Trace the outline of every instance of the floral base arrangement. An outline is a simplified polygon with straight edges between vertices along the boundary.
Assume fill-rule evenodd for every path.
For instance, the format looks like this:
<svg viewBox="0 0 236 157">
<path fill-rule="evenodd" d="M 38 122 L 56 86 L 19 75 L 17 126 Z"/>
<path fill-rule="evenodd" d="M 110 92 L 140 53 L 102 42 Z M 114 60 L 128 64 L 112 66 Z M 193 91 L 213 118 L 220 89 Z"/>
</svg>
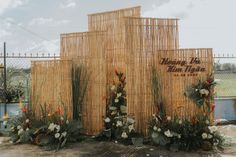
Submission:
<svg viewBox="0 0 236 157">
<path fill-rule="evenodd" d="M 9 119 L 8 124 L 7 124 L 10 129 L 9 134 L 13 143 L 30 143 L 45 147 L 46 148 L 52 150 L 50 149 L 55 149 L 57 150 L 64 147 L 67 142 L 70 141 L 70 142 L 80 140 L 81 135 L 80 131 L 82 127 L 80 121 L 69 121 L 67 118 L 66 114 L 62 115 L 62 111 L 59 107 L 56 112 L 46 114 L 46 106 L 45 109 L 42 115 L 44 115 L 40 120 L 36 119 L 32 111 L 28 110 L 25 106 L 22 109 L 22 111 L 21 115 L 19 115 L 13 118 Z"/>
<path fill-rule="evenodd" d="M 154 114 L 149 126 L 150 134 L 153 143 L 158 145 L 165 146 L 168 148 L 173 148 L 177 150 L 183 150 L 188 151 L 200 149 L 207 150 L 212 150 L 213 148 L 217 148 L 222 149 L 223 138 L 222 137 L 217 130 L 217 126 L 211 125 L 209 119 L 205 116 L 198 116 L 194 117 L 190 120 L 186 119 L 171 118 L 170 116 L 166 116 L 162 117 L 157 114 Z"/>
<path fill-rule="evenodd" d="M 126 144 L 132 144 L 135 143 L 131 141 L 137 141 L 133 139 L 137 137 L 141 137 L 139 134 L 135 132 L 134 126 L 135 122 L 134 118 L 131 116 L 127 115 L 126 108 L 127 104 L 125 87 L 126 83 L 125 79 L 126 79 L 123 73 L 115 71 L 116 75 L 118 79 L 118 83 L 116 85 L 115 83 L 110 86 L 109 93 L 109 97 L 107 100 L 106 116 L 104 119 L 104 129 L 101 134 L 97 136 L 97 139 L 102 140 L 115 140 L 116 142 L 120 142 Z"/>
</svg>

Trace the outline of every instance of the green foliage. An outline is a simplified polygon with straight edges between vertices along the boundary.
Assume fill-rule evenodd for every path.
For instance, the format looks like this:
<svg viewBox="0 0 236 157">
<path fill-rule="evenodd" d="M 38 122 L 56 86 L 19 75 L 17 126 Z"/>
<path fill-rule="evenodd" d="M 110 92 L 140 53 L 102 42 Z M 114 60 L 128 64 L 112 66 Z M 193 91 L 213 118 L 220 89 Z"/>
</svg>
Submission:
<svg viewBox="0 0 236 157">
<path fill-rule="evenodd" d="M 207 105 L 210 112 L 210 104 L 214 97 L 213 89 L 216 84 L 213 78 L 211 77 L 210 77 L 205 81 L 198 81 L 198 84 L 192 86 L 187 89 L 184 94 L 188 97 L 193 100 L 193 102 L 199 107 L 203 107 L 201 106 Z"/>
<path fill-rule="evenodd" d="M 78 120 L 81 111 L 82 105 L 83 107 L 84 100 L 86 93 L 88 85 L 89 79 L 89 75 L 87 71 L 84 67 L 75 65 L 73 65 L 72 72 L 72 91 L 73 97 L 72 95 L 73 107 L 73 119 Z"/>
<path fill-rule="evenodd" d="M 223 140 L 222 136 L 219 133 L 216 126 L 211 126 L 209 120 L 206 116 L 200 116 L 194 117 L 190 120 L 186 119 L 179 119 L 177 118 L 171 119 L 171 117 L 161 117 L 157 114 L 158 115 L 153 115 L 153 117 L 149 124 L 149 126 L 150 136 L 154 144 L 165 146 L 169 148 L 173 147 L 179 150 L 184 150 L 188 151 L 200 149 L 201 148 L 205 150 L 209 150 L 213 148 L 214 147 L 221 148 Z M 207 149 L 206 146 L 206 142 L 207 144 Z"/>
<path fill-rule="evenodd" d="M 127 115 L 127 113 L 126 109 L 127 103 L 125 87 L 126 83 L 124 74 L 116 71 L 116 75 L 118 78 L 118 83 L 116 84 L 111 85 L 109 89 L 109 96 L 107 100 L 106 115 L 105 119 L 104 120 L 105 127 L 102 133 L 100 134 L 106 139 L 113 140 L 117 140 L 124 143 L 129 144 L 131 144 L 131 139 L 135 133 L 134 126 L 135 121 L 134 121 L 133 117 Z"/>
<path fill-rule="evenodd" d="M 34 114 L 31 110 L 30 112 L 25 106 L 22 110 L 22 114 L 18 116 L 11 118 L 8 123 L 10 130 L 9 134 L 11 138 L 14 143 L 31 143 L 51 149 L 59 149 L 65 146 L 66 142 L 75 141 L 81 136 L 80 132 L 82 128 L 81 122 L 77 120 L 78 121 L 68 121 L 65 111 L 63 116 L 61 109 L 59 107 L 54 113 L 48 113 L 46 103 L 43 107 L 41 104 L 41 112 L 42 117 L 40 119 L 36 119 Z"/>
</svg>

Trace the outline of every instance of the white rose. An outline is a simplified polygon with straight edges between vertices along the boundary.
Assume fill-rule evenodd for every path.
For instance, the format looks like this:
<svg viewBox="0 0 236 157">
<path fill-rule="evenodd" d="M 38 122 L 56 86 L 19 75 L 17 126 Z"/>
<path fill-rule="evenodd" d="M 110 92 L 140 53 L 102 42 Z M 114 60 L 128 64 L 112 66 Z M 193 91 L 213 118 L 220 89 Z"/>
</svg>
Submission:
<svg viewBox="0 0 236 157">
<path fill-rule="evenodd" d="M 135 120 L 132 118 L 128 117 L 127 120 L 128 123 L 133 124 L 134 124 Z"/>
<path fill-rule="evenodd" d="M 129 132 L 130 132 L 135 129 L 134 128 L 133 124 L 128 126 Z"/>
<path fill-rule="evenodd" d="M 123 125 L 122 121 L 117 121 L 116 126 L 119 127 L 123 126 Z"/>
<path fill-rule="evenodd" d="M 63 121 L 64 119 L 64 117 L 60 117 L 60 120 Z"/>
<path fill-rule="evenodd" d="M 18 135 L 21 135 L 22 134 L 24 130 L 22 129 L 21 129 L 18 131 Z"/>
<path fill-rule="evenodd" d="M 181 125 L 182 124 L 182 120 L 179 120 L 179 124 Z"/>
<path fill-rule="evenodd" d="M 167 120 L 170 121 L 171 119 L 170 115 L 169 117 L 168 115 Z"/>
<path fill-rule="evenodd" d="M 200 94 L 205 95 L 207 96 L 209 93 L 209 91 L 205 89 L 201 89 L 199 92 Z"/>
<path fill-rule="evenodd" d="M 116 87 L 113 85 L 112 87 L 111 85 L 111 90 L 114 91 Z"/>
<path fill-rule="evenodd" d="M 57 125 L 53 124 L 55 123 L 50 123 L 49 128 L 48 126 L 48 130 L 53 131 L 54 131 L 54 130 Z"/>
<path fill-rule="evenodd" d="M 116 98 L 115 101 L 115 103 L 118 103 L 119 101 L 120 100 Z"/>
<path fill-rule="evenodd" d="M 60 133 L 56 133 L 55 136 L 55 138 L 59 138 L 60 137 Z"/>
<path fill-rule="evenodd" d="M 125 139 L 129 137 L 128 136 L 126 132 L 123 132 L 121 136 L 121 137 Z"/>
<path fill-rule="evenodd" d="M 181 134 L 179 134 L 176 136 L 180 139 L 181 138 Z"/>
<path fill-rule="evenodd" d="M 217 127 L 215 126 L 210 126 L 208 127 L 211 133 L 213 133 L 217 131 Z"/>
<path fill-rule="evenodd" d="M 20 124 L 19 126 L 18 124 L 17 129 L 20 130 L 21 128 Z"/>
<path fill-rule="evenodd" d="M 63 131 L 62 136 L 66 137 L 67 133 L 68 132 L 64 132 Z"/>
<path fill-rule="evenodd" d="M 24 122 L 29 123 L 29 119 L 25 119 L 27 120 Z"/>
<path fill-rule="evenodd" d="M 56 127 L 55 127 L 58 133 L 60 130 L 60 125 L 56 125 Z"/>
<path fill-rule="evenodd" d="M 157 128 L 159 129 L 156 131 L 161 132 L 161 128 Z"/>
<path fill-rule="evenodd" d="M 121 95 L 122 97 L 122 93 L 117 93 L 117 97 L 118 99 Z"/>
<path fill-rule="evenodd" d="M 154 131 L 157 131 L 158 128 L 155 126 L 153 128 Z"/>
<path fill-rule="evenodd" d="M 209 136 L 205 133 L 202 134 L 202 139 L 205 139 Z"/>
<path fill-rule="evenodd" d="M 66 120 L 66 124 L 69 124 L 69 120 Z"/>
<path fill-rule="evenodd" d="M 170 130 L 168 130 L 163 133 L 168 137 L 173 137 L 173 134 L 171 134 Z"/>
<path fill-rule="evenodd" d="M 207 138 L 210 139 L 213 137 L 211 134 L 208 134 Z"/>
<path fill-rule="evenodd" d="M 111 121 L 109 117 L 107 117 L 104 121 L 107 123 L 109 123 Z"/>
<path fill-rule="evenodd" d="M 208 124 L 210 123 L 209 120 L 206 120 L 205 123 Z"/>
<path fill-rule="evenodd" d="M 26 131 L 29 131 L 29 128 L 26 128 Z"/>
</svg>

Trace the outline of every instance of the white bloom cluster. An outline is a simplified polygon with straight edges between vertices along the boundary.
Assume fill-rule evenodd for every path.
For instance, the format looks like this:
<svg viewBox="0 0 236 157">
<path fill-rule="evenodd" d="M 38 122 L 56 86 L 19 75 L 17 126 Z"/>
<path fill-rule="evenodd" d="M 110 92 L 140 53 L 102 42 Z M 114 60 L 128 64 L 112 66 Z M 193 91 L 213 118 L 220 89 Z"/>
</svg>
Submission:
<svg viewBox="0 0 236 157">
<path fill-rule="evenodd" d="M 129 137 L 128 136 L 126 132 L 123 132 L 121 135 L 121 137 L 125 139 Z"/>
<path fill-rule="evenodd" d="M 52 131 L 56 130 L 56 132 L 59 132 L 60 130 L 60 125 L 54 124 L 55 123 L 50 123 L 50 126 L 49 124 L 48 130 Z"/>
<path fill-rule="evenodd" d="M 133 131 L 134 129 L 134 125 L 132 124 L 128 126 L 129 132 Z"/>
<path fill-rule="evenodd" d="M 173 134 L 169 131 L 171 130 L 168 130 L 163 133 L 168 137 L 173 137 Z"/>
<path fill-rule="evenodd" d="M 208 130 L 209 129 L 211 133 L 215 133 L 217 131 L 217 127 L 215 126 L 208 126 Z"/>
<path fill-rule="evenodd" d="M 109 123 L 111 121 L 109 117 L 107 117 L 104 121 L 107 123 Z"/>
<path fill-rule="evenodd" d="M 209 92 L 207 89 L 201 89 L 199 92 L 200 94 L 208 96 Z"/>
<path fill-rule="evenodd" d="M 117 121 L 116 126 L 118 127 L 122 127 L 123 125 L 122 121 Z"/>
</svg>

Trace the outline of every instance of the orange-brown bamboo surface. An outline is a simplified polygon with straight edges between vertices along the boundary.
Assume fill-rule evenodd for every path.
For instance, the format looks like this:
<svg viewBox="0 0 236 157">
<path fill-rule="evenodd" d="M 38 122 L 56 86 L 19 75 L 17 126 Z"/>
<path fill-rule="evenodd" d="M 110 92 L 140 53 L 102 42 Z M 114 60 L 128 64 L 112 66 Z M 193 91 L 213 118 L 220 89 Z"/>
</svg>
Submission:
<svg viewBox="0 0 236 157">
<path fill-rule="evenodd" d="M 162 93 L 167 109 L 167 114 L 172 115 L 177 115 L 183 117 L 189 117 L 197 113 L 197 108 L 188 98 L 184 96 L 184 90 L 199 79 L 204 79 L 208 74 L 212 73 L 212 49 L 179 49 L 178 19 L 140 18 L 141 11 L 140 7 L 130 8 L 100 13 L 89 14 L 88 27 L 90 32 L 67 33 L 61 34 L 61 50 L 60 54 L 62 60 L 71 60 L 71 65 L 83 65 L 90 73 L 89 84 L 84 107 L 82 113 L 85 133 L 90 134 L 96 134 L 100 132 L 103 127 L 103 117 L 105 113 L 107 90 L 108 85 L 114 80 L 114 73 L 115 69 L 124 73 L 126 76 L 127 105 L 128 113 L 134 115 L 136 122 L 136 129 L 138 132 L 147 133 L 147 122 L 154 112 L 154 103 L 151 82 L 151 69 L 155 66 L 159 74 L 163 88 Z M 53 78 L 49 78 L 49 68 L 42 65 L 43 63 L 32 62 L 32 89 L 33 93 L 32 97 L 35 103 L 50 102 L 51 104 L 56 102 L 44 97 L 44 93 L 40 89 L 45 87 L 39 82 L 45 78 L 45 86 L 55 79 L 63 77 L 62 74 L 68 74 L 68 79 L 71 72 L 63 73 L 61 71 L 69 70 L 69 68 L 65 68 L 58 70 L 62 73 L 53 76 Z M 166 65 L 160 65 L 160 60 L 164 57 L 178 60 L 185 60 L 188 62 L 191 57 L 195 57 L 201 59 L 201 65 L 207 69 L 205 72 L 194 73 L 198 76 L 189 76 L 182 73 L 178 77 L 174 76 L 176 72 L 170 73 L 166 71 Z M 48 96 L 61 91 L 67 93 L 71 93 L 71 85 L 67 85 L 65 89 L 58 89 L 55 84 L 48 86 L 54 90 L 48 90 Z M 72 97 L 68 97 L 65 101 L 71 101 Z M 36 102 L 36 94 L 39 98 Z M 55 64 L 52 69 L 59 65 Z"/>
</svg>

